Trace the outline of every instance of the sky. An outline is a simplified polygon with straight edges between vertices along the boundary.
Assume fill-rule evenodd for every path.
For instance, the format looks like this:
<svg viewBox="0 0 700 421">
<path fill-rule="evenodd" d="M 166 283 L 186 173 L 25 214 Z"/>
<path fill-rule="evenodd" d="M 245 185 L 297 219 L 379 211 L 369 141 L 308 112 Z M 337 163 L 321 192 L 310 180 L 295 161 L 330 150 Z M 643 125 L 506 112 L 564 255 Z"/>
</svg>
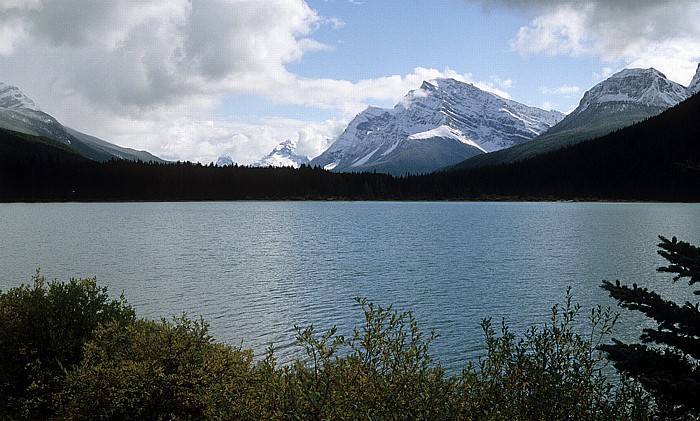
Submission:
<svg viewBox="0 0 700 421">
<path fill-rule="evenodd" d="M 355 116 L 369 105 L 391 107 L 424 80 L 451 77 L 531 106 L 571 112 L 587 89 L 625 67 L 655 68 L 671 79 L 687 87 L 700 61 L 700 0 L 142 0 L 0 0 L 0 81 L 17 86 L 41 108 L 67 126 L 122 146 L 149 151 L 165 159 L 208 163 L 227 155 L 240 164 L 251 164 L 286 139 L 297 140 L 299 152 L 313 158 L 325 150 Z"/>
</svg>

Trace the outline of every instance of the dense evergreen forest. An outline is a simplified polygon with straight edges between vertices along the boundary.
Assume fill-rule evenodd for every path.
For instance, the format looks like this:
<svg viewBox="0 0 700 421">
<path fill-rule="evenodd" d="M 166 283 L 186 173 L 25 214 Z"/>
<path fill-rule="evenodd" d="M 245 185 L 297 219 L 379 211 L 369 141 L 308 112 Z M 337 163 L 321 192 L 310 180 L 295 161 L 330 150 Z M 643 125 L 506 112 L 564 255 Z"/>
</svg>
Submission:
<svg viewBox="0 0 700 421">
<path fill-rule="evenodd" d="M 156 201 L 237 200 L 599 200 L 700 201 L 700 180 L 697 169 L 700 158 L 700 96 L 696 96 L 665 113 L 609 135 L 516 163 L 490 167 L 398 177 L 375 173 L 334 173 L 306 166 L 299 169 L 279 168 L 219 167 L 188 163 L 163 164 L 121 161 L 99 163 L 83 158 L 66 147 L 49 140 L 7 131 L 0 131 L 0 201 L 113 201 L 152 200 Z"/>
</svg>

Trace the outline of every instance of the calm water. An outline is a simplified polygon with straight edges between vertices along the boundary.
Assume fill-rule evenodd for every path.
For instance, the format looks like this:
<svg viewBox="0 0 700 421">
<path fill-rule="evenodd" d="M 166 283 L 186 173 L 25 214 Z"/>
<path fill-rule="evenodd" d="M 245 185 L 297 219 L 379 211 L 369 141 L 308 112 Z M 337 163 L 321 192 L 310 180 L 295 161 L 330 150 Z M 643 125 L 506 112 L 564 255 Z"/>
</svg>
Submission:
<svg viewBox="0 0 700 421">
<path fill-rule="evenodd" d="M 24 204 L 0 204 L 0 291 L 29 281 L 37 266 L 47 278 L 96 277 L 115 296 L 123 291 L 140 316 L 158 318 L 186 313 L 206 318 L 217 341 L 253 348 L 258 356 L 271 343 L 282 362 L 296 354 L 293 325 L 314 325 L 322 331 L 336 324 L 345 334 L 363 318 L 352 298 L 359 295 L 381 305 L 393 304 L 397 309 L 412 310 L 423 329 L 434 329 L 442 336 L 433 344 L 432 354 L 451 370 L 482 353 L 479 323 L 483 317 L 506 318 L 514 331 L 522 333 L 528 325 L 544 321 L 552 305 L 562 301 L 567 286 L 573 286 L 574 299 L 587 309 L 597 304 L 616 305 L 598 286 L 603 279 L 633 282 L 676 296 L 689 288 L 671 283 L 669 276 L 654 272 L 664 261 L 655 253 L 659 234 L 700 244 L 700 205 L 676 204 L 540 203 L 454 203 L 236 202 L 230 203 Z M 617 336 L 638 335 L 639 320 L 624 312 Z"/>
</svg>

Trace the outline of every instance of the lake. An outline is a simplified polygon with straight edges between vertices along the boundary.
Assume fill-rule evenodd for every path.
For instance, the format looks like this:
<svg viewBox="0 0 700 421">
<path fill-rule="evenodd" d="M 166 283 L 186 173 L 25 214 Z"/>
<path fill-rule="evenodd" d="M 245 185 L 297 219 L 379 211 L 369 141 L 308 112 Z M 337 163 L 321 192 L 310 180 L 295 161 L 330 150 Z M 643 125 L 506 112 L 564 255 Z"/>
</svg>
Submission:
<svg viewBox="0 0 700 421">
<path fill-rule="evenodd" d="M 479 323 L 483 317 L 505 318 L 515 333 L 523 333 L 528 326 L 545 321 L 552 305 L 563 301 L 567 286 L 572 286 L 573 298 L 587 311 L 594 305 L 616 306 L 599 286 L 602 279 L 634 282 L 679 300 L 692 297 L 686 284 L 672 284 L 671 276 L 654 271 L 666 262 L 656 253 L 659 234 L 700 245 L 700 204 L 580 203 L 470 203 L 324 202 L 228 202 L 224 203 L 114 203 L 0 204 L 0 289 L 4 290 L 30 281 L 37 267 L 46 278 L 96 277 L 115 298 L 122 291 L 141 317 L 204 316 L 216 340 L 253 349 L 258 357 L 271 344 L 282 363 L 300 354 L 294 343 L 294 326 L 314 325 L 320 332 L 334 325 L 347 335 L 363 318 L 352 297 L 361 296 L 377 304 L 412 311 L 423 330 L 434 329 L 441 336 L 433 343 L 431 354 L 449 370 L 456 370 L 483 353 Z M 635 339 L 644 320 L 623 309 L 616 337 Z"/>
</svg>

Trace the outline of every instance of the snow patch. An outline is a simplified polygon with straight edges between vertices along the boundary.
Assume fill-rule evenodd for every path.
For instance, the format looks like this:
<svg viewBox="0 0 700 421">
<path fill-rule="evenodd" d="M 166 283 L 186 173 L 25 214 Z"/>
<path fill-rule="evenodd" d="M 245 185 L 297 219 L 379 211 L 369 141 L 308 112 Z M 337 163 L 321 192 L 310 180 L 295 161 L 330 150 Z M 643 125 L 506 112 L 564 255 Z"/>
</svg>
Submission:
<svg viewBox="0 0 700 421">
<path fill-rule="evenodd" d="M 408 140 L 424 140 L 432 138 L 441 138 L 452 139 L 471 146 L 475 147 L 484 152 L 487 151 L 475 142 L 469 139 L 460 131 L 448 126 L 443 125 L 433 129 L 418 133 L 413 134 L 408 137 Z"/>
<path fill-rule="evenodd" d="M 380 148 L 376 148 L 368 154 L 361 158 L 362 159 L 357 160 L 351 164 L 351 167 L 355 167 L 360 166 L 366 163 L 379 149 Z"/>
</svg>

